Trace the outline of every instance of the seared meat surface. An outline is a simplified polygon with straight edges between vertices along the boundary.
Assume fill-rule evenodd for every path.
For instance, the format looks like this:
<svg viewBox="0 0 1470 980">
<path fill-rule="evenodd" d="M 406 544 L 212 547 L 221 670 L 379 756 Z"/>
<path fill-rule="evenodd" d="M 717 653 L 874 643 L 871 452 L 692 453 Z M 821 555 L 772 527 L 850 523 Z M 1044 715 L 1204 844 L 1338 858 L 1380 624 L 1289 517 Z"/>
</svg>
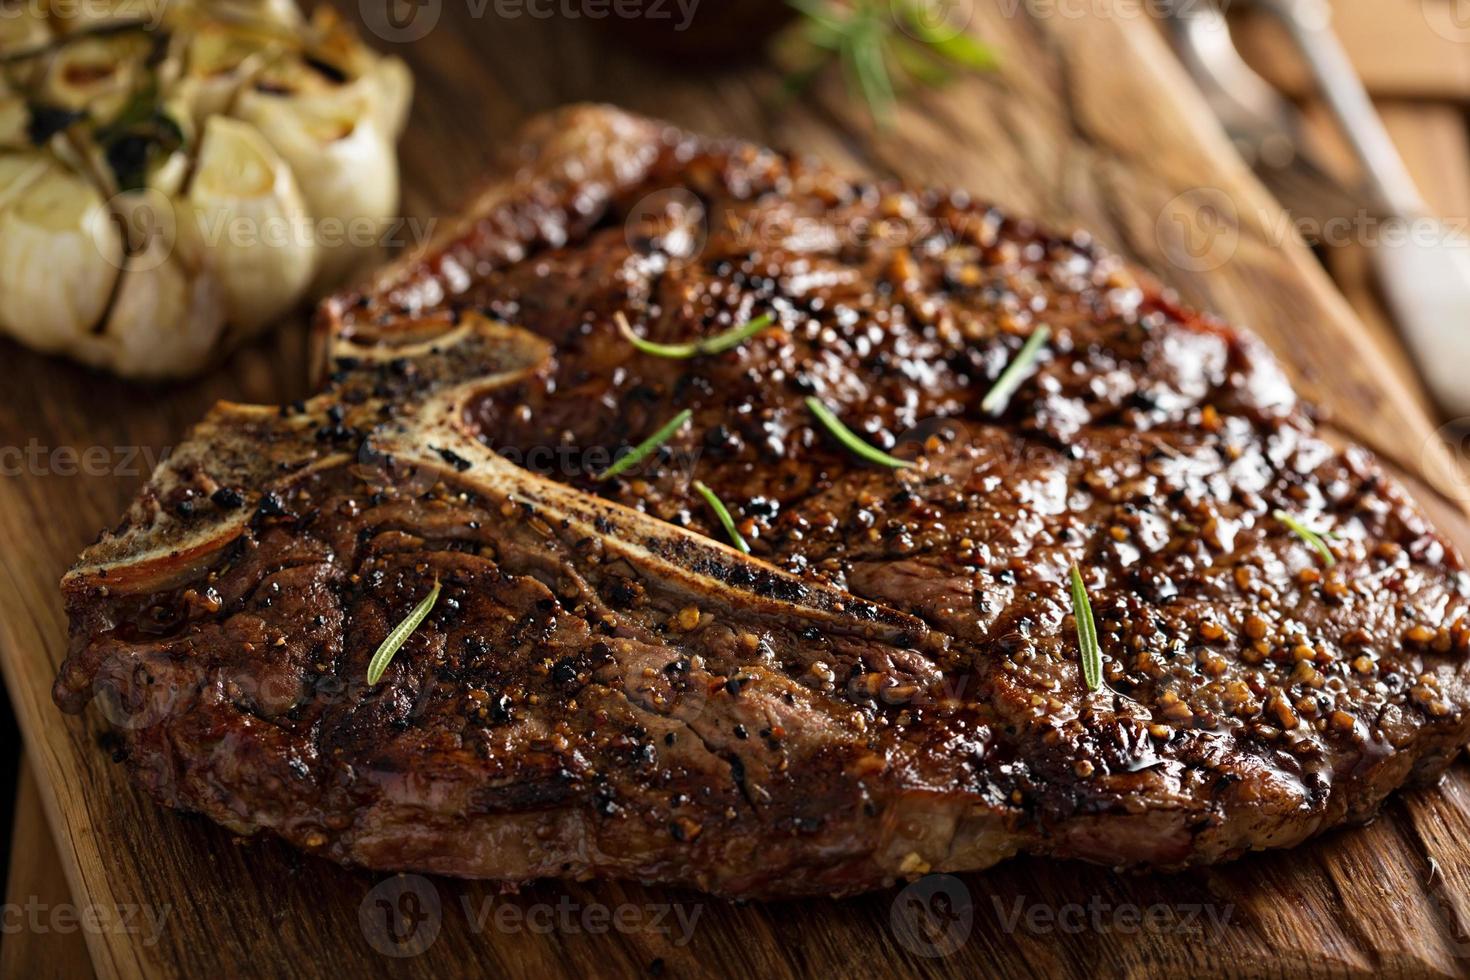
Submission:
<svg viewBox="0 0 1470 980">
<path fill-rule="evenodd" d="M 292 409 L 221 406 L 162 468 L 119 528 L 87 552 L 65 582 L 74 633 L 55 696 L 70 711 L 97 695 L 121 729 L 130 767 L 159 800 L 350 863 L 519 881 L 544 876 L 631 876 L 742 896 L 854 892 L 927 870 L 979 869 L 1020 850 L 1126 865 L 1184 866 L 1295 843 L 1334 824 L 1368 818 L 1397 785 L 1437 775 L 1466 742 L 1470 583 L 1460 558 L 1364 451 L 1323 443 L 1270 356 L 1253 337 L 1194 315 L 1083 236 L 1056 237 L 957 194 L 851 182 L 817 166 L 743 144 L 702 139 L 604 108 L 581 107 L 533 123 L 518 168 L 488 189 L 436 242 L 323 308 L 323 395 Z M 678 360 L 642 353 L 614 325 L 619 312 L 650 342 L 696 342 L 768 313 L 774 324 L 732 350 Z M 1102 690 L 1084 686 L 1067 574 L 1074 563 L 1086 582 L 1104 656 Z M 366 683 L 367 660 L 437 579 L 443 594 L 375 687 Z M 805 398 L 822 400 L 862 439 L 914 465 L 897 470 L 861 461 L 812 416 Z M 1044 324 L 1051 338 L 1012 396 L 994 413 L 980 404 L 1030 334 Z M 597 479 L 610 462 L 686 408 L 693 416 L 663 446 L 616 477 Z M 735 551 L 695 480 L 726 503 L 751 555 Z M 1326 557 L 1291 522 L 1325 535 Z"/>
</svg>

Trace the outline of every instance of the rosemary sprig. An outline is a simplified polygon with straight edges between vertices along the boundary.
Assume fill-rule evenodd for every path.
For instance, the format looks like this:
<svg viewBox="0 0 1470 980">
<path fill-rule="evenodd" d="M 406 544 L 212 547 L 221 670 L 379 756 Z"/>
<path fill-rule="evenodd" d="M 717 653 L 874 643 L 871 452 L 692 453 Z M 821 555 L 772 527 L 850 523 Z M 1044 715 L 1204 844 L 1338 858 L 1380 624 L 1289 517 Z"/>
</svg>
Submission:
<svg viewBox="0 0 1470 980">
<path fill-rule="evenodd" d="M 635 465 L 665 442 L 692 417 L 692 410 L 684 409 L 643 441 L 601 473 L 595 476 L 595 480 L 602 481 L 620 474 Z"/>
<path fill-rule="evenodd" d="M 1004 411 L 1011 398 L 1039 356 L 1041 349 L 1050 337 L 1051 331 L 1047 325 L 1042 324 L 1033 331 L 1015 357 L 1006 367 L 981 402 L 981 410 L 992 415 L 997 415 Z"/>
<path fill-rule="evenodd" d="M 838 419 L 836 415 L 815 397 L 807 396 L 805 402 L 810 411 L 839 442 L 856 455 L 869 462 L 894 468 L 909 468 L 915 466 L 913 462 L 896 458 L 864 442 Z"/>
<path fill-rule="evenodd" d="M 1084 682 L 1089 691 L 1096 692 L 1102 689 L 1102 662 L 1094 618 L 1085 584 L 1077 565 L 1073 563 L 1069 570 L 1073 610 Z"/>
<path fill-rule="evenodd" d="M 693 485 L 694 489 L 699 493 L 714 512 L 724 528 L 731 541 L 742 553 L 750 554 L 750 547 L 736 527 L 732 516 L 724 504 L 712 490 L 700 480 L 694 480 Z"/>
<path fill-rule="evenodd" d="M 890 124 L 899 93 L 891 68 L 897 67 L 908 79 L 923 85 L 937 86 L 953 80 L 953 69 L 984 71 L 996 66 L 992 52 L 958 26 L 935 22 L 920 0 L 787 0 L 801 14 L 801 20 L 787 36 L 800 44 L 800 62 L 787 77 L 786 90 L 792 94 L 806 87 L 833 59 L 839 62 L 850 89 L 863 97 L 874 120 L 881 126 Z"/>
<path fill-rule="evenodd" d="M 721 353 L 739 346 L 774 323 L 774 318 L 769 312 L 729 330 L 697 342 L 678 344 L 663 344 L 646 340 L 634 333 L 625 315 L 620 311 L 614 315 L 619 332 L 642 353 L 673 359 L 687 359 L 702 355 Z"/>
<path fill-rule="evenodd" d="M 1273 511 L 1273 517 L 1297 535 L 1320 555 L 1325 566 L 1330 567 L 1334 566 L 1336 562 L 1335 557 L 1321 534 L 1313 531 L 1300 521 L 1285 511 L 1277 509 Z"/>
<path fill-rule="evenodd" d="M 388 635 L 372 656 L 367 669 L 367 684 L 374 687 L 380 680 L 388 665 L 399 650 L 432 610 L 441 592 L 441 584 L 436 577 L 432 588 L 428 594 Z"/>
</svg>

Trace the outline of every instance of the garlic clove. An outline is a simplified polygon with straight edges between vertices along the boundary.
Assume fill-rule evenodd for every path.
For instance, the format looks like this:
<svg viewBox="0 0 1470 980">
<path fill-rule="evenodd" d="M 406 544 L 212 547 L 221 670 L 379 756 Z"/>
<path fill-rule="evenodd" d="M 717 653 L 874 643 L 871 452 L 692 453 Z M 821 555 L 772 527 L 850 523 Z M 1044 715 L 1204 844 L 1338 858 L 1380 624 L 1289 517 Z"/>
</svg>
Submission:
<svg viewBox="0 0 1470 980">
<path fill-rule="evenodd" d="M 83 37 L 59 46 L 45 61 L 44 73 L 34 95 L 35 101 L 58 108 L 86 112 L 94 122 L 105 124 L 115 119 L 127 108 L 150 81 L 147 59 L 152 46 L 149 39 L 142 31 L 124 31 L 120 33 Z"/>
<path fill-rule="evenodd" d="M 170 86 L 171 97 L 177 104 L 187 107 L 187 116 L 199 127 L 210 116 L 225 113 L 240 90 L 286 49 L 282 41 L 252 31 L 242 30 L 231 24 L 210 21 L 199 24 L 174 60 L 182 63 L 177 79 Z"/>
<path fill-rule="evenodd" d="M 39 351 L 54 352 L 66 350 L 78 337 L 85 335 L 105 312 L 123 261 L 123 242 L 105 201 L 96 189 L 49 154 L 38 152 L 0 155 L 0 329 Z"/>
<path fill-rule="evenodd" d="M 0 58 L 13 58 L 41 50 L 52 40 L 53 32 L 42 9 L 36 3 L 20 3 L 13 5 L 5 5 L 0 11 Z"/>
<path fill-rule="evenodd" d="M 366 76 L 372 81 L 378 92 L 375 102 L 380 129 L 391 140 L 395 142 L 405 128 L 412 101 L 413 87 L 412 73 L 401 59 L 394 57 L 380 57 Z"/>
<path fill-rule="evenodd" d="M 12 89 L 6 82 L 4 76 L 0 73 L 0 148 L 24 149 L 31 146 L 29 131 L 30 123 L 30 111 L 24 96 Z"/>
<path fill-rule="evenodd" d="M 209 5 L 209 14 L 222 20 L 265 28 L 277 28 L 294 34 L 299 33 L 306 21 L 294 0 L 213 0 Z"/>
<path fill-rule="evenodd" d="M 226 331 L 224 297 L 216 279 L 186 268 L 179 253 L 170 253 L 162 238 L 156 238 L 127 260 L 113 306 L 100 331 L 88 336 L 76 355 L 86 362 L 132 378 L 153 379 L 184 377 L 204 368 L 222 347 L 221 339 Z"/>
<path fill-rule="evenodd" d="M 381 235 L 398 202 L 398 187 L 393 140 L 381 130 L 373 105 L 373 89 L 366 85 L 354 84 L 309 94 L 281 94 L 277 89 L 243 91 L 234 113 L 254 125 L 286 161 L 299 182 L 314 223 L 313 228 L 320 252 L 318 273 L 311 290 L 316 293 L 338 285 L 379 256 Z"/>
<path fill-rule="evenodd" d="M 193 177 L 186 195 L 190 213 L 180 224 L 180 245 L 221 285 L 227 317 L 245 336 L 256 332 L 299 304 L 316 273 L 317 257 L 311 229 L 311 217 L 289 166 L 254 127 L 243 121 L 217 116 L 206 122 Z"/>
<path fill-rule="evenodd" d="M 104 3 L 94 2 L 81 3 L 51 0 L 51 22 L 62 35 L 68 36 L 90 31 L 119 28 L 129 25 L 157 25 L 160 18 L 160 4 L 171 6 L 180 0 L 108 0 Z M 30 1 L 39 7 L 36 0 Z"/>
</svg>

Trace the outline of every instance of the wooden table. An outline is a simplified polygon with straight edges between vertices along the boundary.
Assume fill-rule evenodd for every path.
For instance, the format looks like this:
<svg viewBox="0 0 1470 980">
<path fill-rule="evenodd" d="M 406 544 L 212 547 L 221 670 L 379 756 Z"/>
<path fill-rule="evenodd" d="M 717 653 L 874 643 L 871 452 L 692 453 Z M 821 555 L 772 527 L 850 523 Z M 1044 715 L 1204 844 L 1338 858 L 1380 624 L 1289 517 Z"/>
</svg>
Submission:
<svg viewBox="0 0 1470 980">
<path fill-rule="evenodd" d="M 115 909 L 139 904 L 167 917 L 160 932 L 24 930 L 0 937 L 0 974 L 73 976 L 91 964 L 101 975 L 279 975 L 371 971 L 438 978 L 462 972 L 567 975 L 651 972 L 704 975 L 1188 975 L 1458 975 L 1470 965 L 1470 768 L 1460 762 L 1441 788 L 1401 793 L 1371 827 L 1334 834 L 1296 850 L 1181 876 L 1118 876 L 1099 868 L 1020 860 L 963 880 L 960 906 L 910 888 L 850 901 L 739 906 L 627 884 L 543 885 L 503 900 L 483 886 L 437 880 L 443 930 L 424 956 L 388 960 L 366 941 L 357 914 L 383 879 L 304 858 L 273 842 L 238 843 L 217 827 L 153 807 L 99 748 L 100 719 L 64 720 L 48 703 L 49 672 L 61 653 L 64 624 L 52 583 L 88 538 L 120 513 L 142 473 L 83 480 L 51 471 L 0 482 L 0 653 L 36 780 L 19 791 L 7 901 Z M 768 102 L 778 80 L 766 69 L 672 71 L 640 62 L 587 23 L 474 20 L 460 4 L 441 3 L 439 25 L 404 54 L 420 81 L 415 120 L 403 153 L 409 214 L 446 214 L 525 114 L 571 99 L 608 99 L 700 129 L 740 134 L 824 155 L 841 166 L 959 185 L 1057 224 L 1081 224 L 1159 273 L 1190 300 L 1258 329 L 1287 359 L 1301 387 L 1349 431 L 1413 474 L 1415 491 L 1467 551 L 1463 472 L 1433 436 L 1437 423 L 1351 249 L 1326 257 L 1360 315 L 1354 316 L 1305 248 L 1271 238 L 1271 204 L 1236 160 L 1144 18 L 1046 15 L 1046 4 L 1008 19 L 999 0 L 977 0 L 973 29 L 999 49 L 1003 71 L 926 95 L 902 109 L 895 132 L 879 138 L 835 86 L 779 113 Z M 217 397 L 270 402 L 302 393 L 302 334 L 298 323 L 199 382 L 148 393 L 4 347 L 12 388 L 0 412 L 0 445 L 166 447 Z M 1394 99 L 1387 114 L 1430 198 L 1450 215 L 1470 213 L 1462 79 L 1434 86 L 1369 74 Z M 1175 238 L 1217 193 L 1230 202 L 1239 224 L 1222 253 Z M 580 914 L 595 909 L 636 909 L 638 929 L 592 936 Z M 1342 0 L 1343 9 L 1362 19 L 1371 6 L 1400 21 L 1420 0 Z M 968 906 L 970 925 L 937 945 L 914 939 L 913 923 L 959 927 L 952 913 Z M 656 909 L 697 917 L 691 941 L 650 921 Z M 475 931 L 474 915 L 508 904 L 518 925 Z M 1370 31 L 1349 32 L 1362 58 L 1375 54 Z M 554 918 L 570 902 L 575 920 Z"/>
</svg>

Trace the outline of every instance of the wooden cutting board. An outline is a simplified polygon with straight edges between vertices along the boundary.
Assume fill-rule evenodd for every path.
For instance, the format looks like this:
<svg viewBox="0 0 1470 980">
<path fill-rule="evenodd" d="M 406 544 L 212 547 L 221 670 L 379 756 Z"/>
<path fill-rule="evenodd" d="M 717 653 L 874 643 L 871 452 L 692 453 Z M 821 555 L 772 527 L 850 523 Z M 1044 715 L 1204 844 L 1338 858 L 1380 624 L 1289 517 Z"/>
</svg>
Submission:
<svg viewBox="0 0 1470 980">
<path fill-rule="evenodd" d="M 1470 102 L 1470 3 L 1465 0 L 1328 0 L 1332 25 L 1367 87 L 1377 96 L 1403 98 L 1430 98 Z M 1276 85 L 1294 96 L 1309 96 L 1316 87 L 1308 69 L 1277 22 L 1267 14 L 1250 11 L 1247 3 L 1233 6 L 1235 10 L 1245 8 L 1237 23 L 1241 42 L 1250 63 Z"/>
<path fill-rule="evenodd" d="M 19 474 L 0 481 L 0 654 L 74 902 L 108 924 L 85 935 L 100 976 L 353 975 L 370 971 L 435 979 L 467 973 L 563 976 L 653 974 L 712 976 L 883 975 L 1461 975 L 1470 963 L 1470 767 L 1458 763 L 1440 787 L 1400 793 L 1370 827 L 1333 833 L 1304 847 L 1181 875 L 1118 875 L 1097 867 L 1022 859 L 961 879 L 938 878 L 853 900 L 738 905 L 629 883 L 542 884 L 508 897 L 483 884 L 349 872 L 268 841 L 242 842 L 208 822 L 155 807 L 110 759 L 101 717 L 63 718 L 50 703 L 49 686 L 64 649 L 65 624 L 55 583 L 77 551 L 121 512 L 154 458 L 216 399 L 274 402 L 303 394 L 304 337 L 298 323 L 196 384 L 144 390 L 4 347 L 9 391 L 0 408 L 0 447 L 36 448 Z M 1380 352 L 1306 251 L 1281 233 L 1278 212 L 1232 153 L 1135 3 L 1067 5 L 975 0 L 972 30 L 997 48 L 1003 69 L 917 98 L 902 109 L 893 132 L 879 138 L 836 87 L 776 112 L 769 101 L 780 80 L 766 68 L 671 70 L 645 64 L 589 23 L 475 19 L 466 12 L 490 7 L 426 1 L 415 9 L 439 22 L 421 41 L 399 48 L 419 77 L 415 119 L 403 151 L 409 214 L 446 215 L 525 115 L 573 99 L 606 99 L 698 129 L 742 135 L 823 155 L 843 167 L 959 186 L 1058 225 L 1083 225 L 1202 305 L 1264 334 L 1339 430 L 1379 450 L 1463 549 L 1470 550 L 1469 489 L 1407 383 L 1381 366 Z M 384 956 L 388 926 L 427 947 L 419 956 Z M 78 476 L 72 452 L 92 448 L 92 463 Z"/>
</svg>

